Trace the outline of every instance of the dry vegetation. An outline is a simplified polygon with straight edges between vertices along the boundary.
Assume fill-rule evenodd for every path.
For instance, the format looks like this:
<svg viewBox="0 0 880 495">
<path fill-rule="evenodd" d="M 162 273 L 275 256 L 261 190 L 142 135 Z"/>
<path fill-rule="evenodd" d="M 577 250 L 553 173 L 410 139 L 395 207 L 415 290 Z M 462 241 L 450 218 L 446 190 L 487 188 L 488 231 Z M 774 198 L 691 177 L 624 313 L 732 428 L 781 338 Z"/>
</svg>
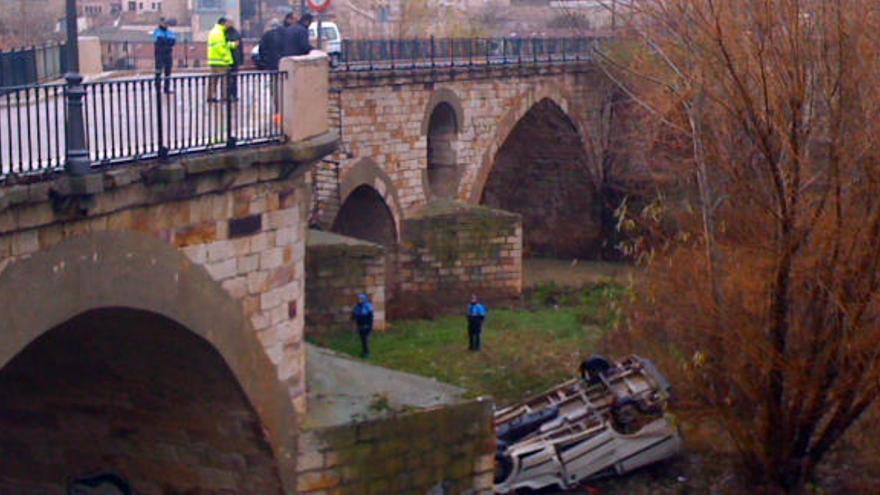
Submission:
<svg viewBox="0 0 880 495">
<path fill-rule="evenodd" d="M 61 13 L 41 10 L 29 4 L 22 2 L 15 8 L 0 13 L 0 50 L 7 50 L 46 44 L 53 41 L 58 41 L 62 37 L 60 33 L 55 33 L 55 22 Z"/>
<path fill-rule="evenodd" d="M 655 357 L 678 385 L 683 404 L 692 421 L 720 428 L 719 449 L 726 443 L 736 453 L 748 484 L 763 493 L 802 493 L 819 472 L 835 469 L 840 445 L 862 447 L 847 431 L 869 427 L 864 418 L 875 413 L 880 384 L 880 265 L 880 151 L 874 142 L 880 133 L 880 15 L 876 1 L 861 0 L 641 0 L 629 10 L 625 34 L 627 40 L 604 60 L 608 72 L 649 117 L 640 125 L 652 146 L 644 164 L 664 180 L 656 187 L 664 192 L 650 206 L 631 213 L 623 224 L 643 235 L 633 245 L 648 262 L 629 314 L 630 324 L 613 337 L 616 353 L 628 348 Z"/>
</svg>

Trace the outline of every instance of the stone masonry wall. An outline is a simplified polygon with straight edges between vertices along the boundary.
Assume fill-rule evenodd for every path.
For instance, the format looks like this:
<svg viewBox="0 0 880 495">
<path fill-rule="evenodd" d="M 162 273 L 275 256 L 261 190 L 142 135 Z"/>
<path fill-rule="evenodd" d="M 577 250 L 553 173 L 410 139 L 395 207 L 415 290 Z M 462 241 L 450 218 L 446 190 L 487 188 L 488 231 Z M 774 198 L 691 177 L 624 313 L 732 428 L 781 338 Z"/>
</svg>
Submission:
<svg viewBox="0 0 880 495">
<path fill-rule="evenodd" d="M 464 404 L 341 426 L 305 431 L 299 436 L 300 454 L 298 461 L 298 491 L 304 495 L 321 495 L 331 493 L 342 495 L 368 495 L 411 494 L 488 495 L 493 494 L 494 455 L 496 447 L 492 421 L 492 408 L 489 402 L 475 401 Z"/>
<path fill-rule="evenodd" d="M 404 221 L 400 259 L 401 298 L 411 303 L 401 305 L 419 311 L 424 304 L 466 304 L 472 291 L 484 299 L 507 299 L 517 297 L 522 290 L 522 227 L 519 215 L 483 207 L 447 202 L 438 202 L 430 205 L 413 218 Z"/>
<path fill-rule="evenodd" d="M 137 231 L 159 239 L 178 248 L 196 264 L 203 267 L 232 297 L 240 302 L 281 381 L 290 384 L 291 399 L 299 412 L 305 409 L 304 353 L 302 347 L 304 316 L 304 272 L 306 228 L 309 194 L 306 174 L 289 176 L 289 166 L 282 163 L 284 155 L 276 150 L 234 154 L 221 158 L 209 156 L 186 161 L 168 168 L 134 167 L 107 172 L 101 178 L 104 191 L 95 195 L 87 214 L 56 212 L 50 199 L 50 191 L 59 186 L 50 182 L 4 187 L 0 194 L 0 277 L 6 267 L 39 251 L 48 249 L 65 239 L 103 231 Z"/>
<path fill-rule="evenodd" d="M 335 332 L 352 330 L 351 311 L 358 294 L 365 293 L 369 295 L 375 311 L 374 328 L 383 331 L 386 322 L 385 257 L 383 248 L 378 245 L 321 231 L 310 231 L 306 257 L 306 332 L 311 337 L 329 335 Z"/>
<path fill-rule="evenodd" d="M 518 121 L 537 103 L 546 98 L 551 99 L 573 120 L 580 133 L 585 135 L 593 126 L 607 80 L 589 65 L 566 67 L 562 69 L 544 68 L 445 71 L 405 77 L 362 76 L 334 73 L 333 88 L 341 93 L 331 103 L 339 106 L 338 122 L 341 127 L 342 145 L 334 160 L 340 161 L 342 178 L 363 158 L 369 158 L 391 176 L 405 219 L 429 200 L 427 173 L 427 120 L 440 95 L 454 95 L 453 107 L 462 123 L 452 144 L 459 171 L 458 199 L 474 203 L 479 203 L 483 184 L 497 152 Z M 325 216 L 335 214 L 328 195 L 323 206 Z M 323 222 L 332 223 L 333 218 L 322 217 Z"/>
</svg>

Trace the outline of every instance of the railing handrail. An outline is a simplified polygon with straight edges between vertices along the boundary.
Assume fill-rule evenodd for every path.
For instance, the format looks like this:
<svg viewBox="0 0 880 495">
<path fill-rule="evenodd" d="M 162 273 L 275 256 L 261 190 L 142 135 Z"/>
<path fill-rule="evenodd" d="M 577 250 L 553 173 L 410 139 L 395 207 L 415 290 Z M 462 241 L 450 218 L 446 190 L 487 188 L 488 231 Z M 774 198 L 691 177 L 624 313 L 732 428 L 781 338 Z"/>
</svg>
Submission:
<svg viewBox="0 0 880 495">
<path fill-rule="evenodd" d="M 158 74 L 152 76 L 94 81 L 82 84 L 85 94 L 82 105 L 89 156 L 92 167 L 103 167 L 143 160 L 285 141 L 283 107 L 280 99 L 287 73 L 280 71 L 242 71 L 223 74 L 180 75 L 168 78 Z M 11 176 L 25 176 L 52 173 L 64 168 L 67 137 L 66 120 L 68 83 L 22 85 L 3 89 L 0 93 L 0 182 Z M 223 103 L 208 101 L 211 96 L 222 99 Z"/>
<path fill-rule="evenodd" d="M 337 72 L 342 71 L 406 70 L 418 68 L 455 67 L 461 66 L 526 65 L 551 62 L 578 62 L 587 60 L 595 45 L 608 36 L 569 36 L 551 37 L 539 36 L 493 37 L 472 37 L 384 38 L 357 40 L 342 40 L 342 51 L 338 65 L 333 69 Z"/>
</svg>

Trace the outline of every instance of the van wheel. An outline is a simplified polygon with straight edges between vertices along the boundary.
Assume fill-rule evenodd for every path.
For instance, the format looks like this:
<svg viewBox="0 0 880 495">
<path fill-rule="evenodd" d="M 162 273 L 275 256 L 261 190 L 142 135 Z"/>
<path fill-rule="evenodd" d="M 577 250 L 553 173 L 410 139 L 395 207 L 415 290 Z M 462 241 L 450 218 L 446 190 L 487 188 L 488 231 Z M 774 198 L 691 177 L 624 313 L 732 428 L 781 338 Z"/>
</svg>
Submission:
<svg viewBox="0 0 880 495">
<path fill-rule="evenodd" d="M 585 380 L 591 385 L 601 382 L 601 375 L 607 373 L 613 366 L 610 360 L 602 356 L 595 355 L 582 362 L 579 370 L 582 377 Z"/>
<path fill-rule="evenodd" d="M 509 456 L 498 451 L 495 456 L 495 463 L 494 482 L 497 484 L 506 480 L 512 473 L 513 463 Z"/>
</svg>

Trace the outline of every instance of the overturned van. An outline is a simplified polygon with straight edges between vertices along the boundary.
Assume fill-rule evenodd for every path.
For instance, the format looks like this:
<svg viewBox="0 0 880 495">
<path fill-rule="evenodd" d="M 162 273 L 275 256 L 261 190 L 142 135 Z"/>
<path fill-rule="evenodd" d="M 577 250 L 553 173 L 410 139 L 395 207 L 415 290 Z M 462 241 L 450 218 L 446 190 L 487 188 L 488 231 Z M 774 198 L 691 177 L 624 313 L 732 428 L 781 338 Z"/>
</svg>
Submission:
<svg viewBox="0 0 880 495">
<path fill-rule="evenodd" d="M 665 411 L 672 390 L 667 380 L 651 361 L 633 355 L 615 363 L 599 355 L 582 362 L 579 378 L 564 383 L 545 393 L 509 407 L 496 411 L 494 420 L 498 442 L 496 458 L 495 492 L 510 493 L 521 488 L 538 489 L 555 485 L 562 489 L 574 487 L 586 480 L 607 476 L 624 474 L 638 468 L 676 455 L 682 448 L 682 441 L 677 429 L 669 420 Z"/>
</svg>

